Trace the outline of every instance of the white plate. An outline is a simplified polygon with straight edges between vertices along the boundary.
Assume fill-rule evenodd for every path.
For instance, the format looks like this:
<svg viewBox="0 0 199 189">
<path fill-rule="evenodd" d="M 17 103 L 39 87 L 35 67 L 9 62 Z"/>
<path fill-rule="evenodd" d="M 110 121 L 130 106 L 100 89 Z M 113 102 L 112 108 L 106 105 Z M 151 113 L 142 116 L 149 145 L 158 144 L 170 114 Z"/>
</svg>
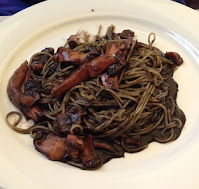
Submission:
<svg viewBox="0 0 199 189">
<path fill-rule="evenodd" d="M 199 189 L 198 174 L 199 166 L 198 162 L 199 158 L 199 118 L 198 114 L 199 100 L 199 36 L 198 13 L 184 6 L 165 0 L 155 0 L 151 1 L 147 0 L 108 0 L 102 0 L 98 1 L 90 0 L 76 0 L 72 2 L 61 0 L 43 2 L 42 3 L 25 10 L 13 16 L 0 24 L 0 119 L 0 185 L 7 189 L 37 189 L 72 188 L 93 189 L 110 188 L 119 189 L 123 188 L 144 189 L 144 188 L 151 189 L 157 188 L 164 189 Z M 48 46 L 57 47 L 64 44 L 68 36 L 77 32 L 77 30 L 87 30 L 95 35 L 100 24 L 104 25 L 104 29 L 111 24 L 115 25 L 118 31 L 128 28 L 134 30 L 138 39 L 143 42 L 147 42 L 147 37 L 150 32 L 155 32 L 157 36 L 155 45 L 164 51 L 176 51 L 180 53 L 184 59 L 184 63 L 176 72 L 174 76 L 179 85 L 178 101 L 179 105 L 184 112 L 187 118 L 185 126 L 179 139 L 174 142 L 166 144 L 151 143 L 146 150 L 139 153 L 133 154 L 125 154 L 125 158 L 113 159 L 97 171 L 83 171 L 77 168 L 58 162 L 53 162 L 48 160 L 34 149 L 31 136 L 18 134 L 13 131 L 5 124 L 4 119 L 5 115 L 11 110 L 16 108 L 10 103 L 6 93 L 6 88 L 8 80 L 13 72 L 25 59 L 29 59 L 32 54 Z"/>
</svg>

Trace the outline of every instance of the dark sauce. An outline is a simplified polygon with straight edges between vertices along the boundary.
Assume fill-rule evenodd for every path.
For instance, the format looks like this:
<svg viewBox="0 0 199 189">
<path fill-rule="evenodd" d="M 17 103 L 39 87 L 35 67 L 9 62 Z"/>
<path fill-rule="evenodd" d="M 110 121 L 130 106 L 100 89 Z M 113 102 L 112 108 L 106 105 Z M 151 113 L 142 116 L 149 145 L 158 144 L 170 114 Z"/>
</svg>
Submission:
<svg viewBox="0 0 199 189">
<path fill-rule="evenodd" d="M 135 150 L 135 152 L 141 151 L 146 148 L 141 148 L 144 146 L 150 144 L 150 143 L 155 141 L 155 137 L 159 138 L 163 138 L 161 129 L 155 129 L 145 135 L 141 135 L 141 137 L 139 146 L 133 145 L 135 146 L 130 145 L 126 145 L 127 147 L 136 149 L 137 148 L 140 150 Z M 169 93 L 166 99 L 166 103 L 168 107 L 171 107 L 172 105 L 171 98 L 173 99 L 176 105 L 177 105 L 176 101 L 178 89 L 178 85 L 174 80 L 172 77 L 174 71 L 172 70 L 169 74 L 165 75 L 167 79 L 165 82 L 168 84 L 169 88 Z M 111 153 L 105 150 L 97 150 L 99 156 L 101 161 L 102 161 L 102 165 L 107 162 L 113 158 L 123 157 L 124 156 L 124 152 L 133 153 L 135 153 L 131 151 L 125 150 L 118 144 L 113 144 L 117 152 L 118 153 Z M 186 120 L 185 114 L 184 114 L 182 110 L 175 108 L 175 110 L 173 116 L 176 118 L 180 119 L 182 122 L 182 127 L 179 128 L 177 127 L 174 128 L 174 132 L 175 134 L 172 140 L 168 141 L 170 142 L 176 140 L 180 135 Z M 171 135 L 170 131 L 168 131 L 164 133 L 164 137 L 167 137 Z M 161 123 L 161 125 L 164 124 L 166 124 L 165 123 L 164 119 Z"/>
<path fill-rule="evenodd" d="M 167 98 L 166 103 L 169 107 L 171 107 L 172 103 L 170 99 L 171 97 L 174 101 L 176 105 L 177 103 L 176 101 L 178 89 L 178 85 L 174 80 L 172 77 L 173 75 L 173 73 L 172 73 L 166 77 L 169 78 L 166 81 L 166 82 L 169 86 L 169 94 Z M 154 137 L 161 138 L 163 137 L 161 133 L 162 130 L 156 130 L 156 129 L 146 135 L 144 135 L 142 136 L 141 145 L 146 145 L 154 141 Z M 174 116 L 182 121 L 182 127 L 180 128 L 175 127 L 174 130 L 175 136 L 173 140 L 172 141 L 177 139 L 179 136 L 182 130 L 186 120 L 186 118 L 182 110 L 178 111 L 177 108 L 176 108 L 174 112 Z M 170 135 L 170 131 L 166 132 L 168 133 L 165 133 L 165 138 L 166 136 L 166 135 Z M 162 121 L 161 124 L 165 124 L 165 121 Z"/>
</svg>

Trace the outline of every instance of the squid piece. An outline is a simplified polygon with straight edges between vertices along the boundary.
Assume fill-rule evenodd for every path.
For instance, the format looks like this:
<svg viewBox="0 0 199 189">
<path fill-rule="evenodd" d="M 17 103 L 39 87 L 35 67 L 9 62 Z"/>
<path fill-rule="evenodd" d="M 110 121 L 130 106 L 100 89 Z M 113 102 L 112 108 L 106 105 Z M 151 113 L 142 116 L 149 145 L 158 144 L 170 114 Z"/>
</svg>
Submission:
<svg viewBox="0 0 199 189">
<path fill-rule="evenodd" d="M 68 46 L 72 49 L 73 49 L 78 46 L 82 44 L 83 43 L 91 43 L 95 41 L 96 41 L 96 37 L 97 37 L 96 35 L 92 35 L 90 34 L 86 31 L 77 31 L 79 32 L 74 35 L 71 35 L 67 40 Z"/>
<path fill-rule="evenodd" d="M 85 168 L 96 168 L 100 166 L 101 162 L 98 156 L 97 155 L 93 145 L 92 137 L 91 135 L 87 136 L 84 140 L 80 138 L 75 135 L 68 134 L 67 137 L 62 137 L 55 135 L 49 132 L 45 138 L 46 139 L 41 139 L 35 138 L 34 141 L 33 140 L 36 149 L 47 157 L 51 160 L 56 161 L 65 161 L 65 158 L 69 157 L 70 159 L 81 162 Z"/>
<path fill-rule="evenodd" d="M 39 55 L 33 58 L 31 65 L 30 65 L 32 70 L 33 70 L 34 73 L 38 74 L 42 72 L 44 64 L 46 63 L 49 58 L 49 56 L 44 54 L 40 54 L 42 55 Z M 53 55 L 54 55 L 54 49 L 50 47 L 51 48 L 46 48 L 40 52 L 45 52 L 50 54 Z"/>
<path fill-rule="evenodd" d="M 57 115 L 56 119 L 53 123 L 53 127 L 56 133 L 63 135 L 67 135 L 70 132 L 71 124 L 67 124 L 69 121 L 70 119 L 70 122 L 74 122 L 72 121 L 77 119 L 77 117 L 76 116 L 72 116 L 68 117 L 70 116 L 66 114 L 68 113 L 64 114 L 61 114 Z"/>
<path fill-rule="evenodd" d="M 121 39 L 127 39 L 131 37 L 134 37 L 134 32 L 128 29 L 124 30 L 123 30 L 119 35 Z"/>
<path fill-rule="evenodd" d="M 98 75 L 100 74 L 112 64 L 115 63 L 115 57 L 114 57 L 111 55 L 105 55 L 107 54 L 100 56 L 84 64 L 79 68 L 76 70 L 67 78 L 60 84 L 54 87 L 51 92 L 53 95 L 53 96 L 58 98 L 66 91 L 80 83 L 89 79 L 90 78 L 94 78 Z"/>
<path fill-rule="evenodd" d="M 67 137 L 67 152 L 68 156 L 74 159 L 77 159 L 82 151 L 83 151 L 85 143 L 84 145 L 84 143 L 83 139 L 80 138 L 75 135 L 68 134 Z"/>
<path fill-rule="evenodd" d="M 115 55 L 119 53 L 122 54 L 126 55 L 127 51 L 128 52 L 132 45 L 133 41 L 133 40 L 130 36 L 130 38 L 123 40 L 125 41 L 111 43 L 108 45 L 107 46 L 106 50 L 106 54 L 110 54 L 114 55 L 115 53 Z"/>
<path fill-rule="evenodd" d="M 14 73 L 10 79 L 8 85 L 7 90 L 8 96 L 13 104 L 19 109 L 20 109 L 20 103 L 25 104 L 23 105 L 29 106 L 34 102 L 34 98 L 31 96 L 24 96 L 21 91 L 21 88 L 28 72 L 28 68 L 27 66 L 28 62 L 26 60 Z"/>
<path fill-rule="evenodd" d="M 78 39 L 76 35 L 71 35 L 67 40 L 68 44 L 71 49 L 73 49 L 81 44 Z"/>
<path fill-rule="evenodd" d="M 46 156 L 51 160 L 57 161 L 55 160 L 61 160 L 65 155 L 67 151 L 66 140 L 66 138 L 61 138 L 58 136 L 51 134 L 49 134 L 46 139 L 41 142 L 37 140 L 34 140 L 34 144 L 36 149 L 40 152 Z"/>
<path fill-rule="evenodd" d="M 116 153 L 116 152 L 115 148 L 107 143 L 97 140 L 94 140 L 93 143 L 94 147 L 98 148 L 102 148 L 112 152 Z"/>
<path fill-rule="evenodd" d="M 121 44 L 118 42 L 112 44 L 107 46 L 106 53 L 108 54 L 112 54 L 121 53 L 121 50 L 124 50 L 123 55 L 124 56 L 118 56 L 115 63 L 108 67 L 107 74 L 103 74 L 101 77 L 103 85 L 108 88 L 110 88 L 117 91 L 119 90 L 118 75 L 122 70 L 126 64 L 125 57 L 127 54 L 128 50 L 132 44 L 133 43 L 132 38 L 129 38 L 126 40 Z"/>
<path fill-rule="evenodd" d="M 88 135 L 86 139 L 84 141 L 84 148 L 81 154 L 80 153 L 80 158 L 85 166 L 88 168 L 96 168 L 100 166 L 101 165 L 101 161 L 96 153 L 95 148 L 94 150 L 92 135 Z"/>
<path fill-rule="evenodd" d="M 64 114 L 59 114 L 53 124 L 53 126 L 56 132 L 61 134 L 66 135 L 70 133 L 70 129 L 72 125 L 77 124 L 81 124 L 81 117 L 83 114 L 84 116 L 86 112 L 82 110 L 82 109 L 75 106 L 74 106 Z M 76 135 L 78 132 L 77 130 L 77 133 L 75 132 Z"/>
<path fill-rule="evenodd" d="M 22 112 L 25 116 L 27 120 L 29 119 L 33 119 L 32 120 L 37 122 L 41 120 L 42 120 L 43 116 L 43 110 L 38 107 L 39 106 L 34 105 L 30 107 L 21 107 L 20 111 L 22 111 Z"/>
<path fill-rule="evenodd" d="M 105 87 L 112 89 L 116 91 L 120 90 L 119 89 L 118 76 L 117 75 L 113 77 L 108 76 L 107 74 L 103 74 L 101 77 L 102 82 Z"/>
<path fill-rule="evenodd" d="M 141 143 L 141 136 L 140 135 L 136 135 L 131 137 L 126 137 L 124 140 L 126 144 L 136 145 L 140 145 Z"/>
<path fill-rule="evenodd" d="M 95 58 L 98 55 L 94 52 L 92 52 L 84 53 L 72 50 L 68 48 L 63 47 L 59 47 L 61 48 L 58 48 L 57 52 L 54 56 L 53 59 L 54 61 L 59 63 L 60 62 L 69 63 L 79 65 L 84 63 Z"/>
<path fill-rule="evenodd" d="M 52 55 L 54 54 L 54 49 L 52 47 L 48 47 L 44 49 L 40 52 L 46 52 Z M 43 58 L 42 59 L 43 61 Z"/>
<path fill-rule="evenodd" d="M 166 52 L 165 56 L 166 58 L 172 60 L 170 61 L 174 62 L 174 64 L 178 65 L 178 66 L 182 64 L 183 62 L 183 60 L 177 52 Z"/>
<path fill-rule="evenodd" d="M 75 159 L 79 157 L 79 153 L 83 151 L 84 145 L 83 140 L 74 135 L 70 135 L 70 134 L 66 137 L 60 137 L 51 133 L 50 132 L 44 140 L 36 139 L 34 139 L 34 144 L 36 149 L 50 159 L 50 160 L 55 161 L 64 161 L 64 158 L 68 156 L 71 158 Z"/>
<path fill-rule="evenodd" d="M 33 100 L 28 104 L 22 103 L 29 107 L 34 104 L 34 103 L 40 99 L 40 93 L 38 91 L 41 87 L 38 81 L 35 80 L 30 76 L 29 71 L 26 76 L 26 78 L 24 84 L 24 95 L 28 97 L 29 95 L 29 97 L 33 97 Z"/>
<path fill-rule="evenodd" d="M 125 59 L 124 62 L 122 58 L 121 61 L 110 66 L 109 67 L 107 71 L 107 74 L 112 77 L 113 77 L 119 74 L 125 66 L 126 64 Z"/>
<path fill-rule="evenodd" d="M 28 72 L 28 68 L 27 66 L 28 62 L 26 60 L 14 73 L 10 79 L 8 83 L 7 91 L 10 101 L 23 113 L 27 120 L 28 119 L 32 119 L 35 121 L 39 121 L 40 119 L 43 115 L 42 110 L 38 107 L 31 104 L 34 104 L 35 100 L 35 98 L 31 96 L 27 96 L 23 94 L 22 93 L 21 88 Z"/>
<path fill-rule="evenodd" d="M 136 43 L 136 42 L 131 39 L 133 38 L 129 38 L 127 39 L 121 44 L 124 44 L 120 46 L 120 50 L 123 50 L 123 56 L 118 56 L 116 63 L 112 65 L 108 68 L 107 73 L 110 76 L 115 76 L 119 74 L 125 66 L 127 62 L 126 61 L 126 57 L 129 51 L 128 51 L 131 47 L 135 48 L 134 47 Z M 107 47 L 106 52 L 106 53 L 110 53 L 114 54 L 116 51 L 117 53 L 118 45 L 119 42 L 118 42 L 114 44 L 110 47 L 110 46 Z"/>
</svg>

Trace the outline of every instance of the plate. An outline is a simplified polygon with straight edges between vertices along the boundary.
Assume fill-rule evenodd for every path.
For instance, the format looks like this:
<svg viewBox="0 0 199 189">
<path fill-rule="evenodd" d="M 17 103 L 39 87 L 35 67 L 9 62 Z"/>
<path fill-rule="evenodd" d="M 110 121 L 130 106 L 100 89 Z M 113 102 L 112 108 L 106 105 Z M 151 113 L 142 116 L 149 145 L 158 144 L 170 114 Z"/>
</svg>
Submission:
<svg viewBox="0 0 199 189">
<path fill-rule="evenodd" d="M 151 1 L 145 0 L 135 1 L 137 0 L 112 1 L 102 0 L 98 1 L 84 0 L 86 1 L 77 0 L 70 2 L 63 0 L 50 0 L 27 9 L 9 18 L 0 25 L 0 123 L 0 188 L 13 189 L 28 189 L 81 188 L 94 189 L 109 188 L 119 189 L 131 187 L 135 189 L 151 188 L 172 189 L 183 189 L 188 188 L 195 189 L 199 189 L 198 177 L 199 163 L 198 165 L 199 153 L 199 118 L 198 114 L 199 100 L 199 37 L 198 39 L 199 28 L 198 24 L 199 16 L 197 12 L 179 4 L 165 0 L 160 1 L 156 0 Z M 180 137 L 174 142 L 166 144 L 151 143 L 147 149 L 141 152 L 133 154 L 125 154 L 125 158 L 120 158 L 112 160 L 97 171 L 84 171 L 59 162 L 50 161 L 35 150 L 30 136 L 16 133 L 5 124 L 4 118 L 7 113 L 15 108 L 9 101 L 6 90 L 8 80 L 12 74 L 16 69 L 24 60 L 29 59 L 31 55 L 45 47 L 51 46 L 55 48 L 64 44 L 69 35 L 75 33 L 79 30 L 86 30 L 91 33 L 96 34 L 100 24 L 102 24 L 104 29 L 111 24 L 115 24 L 117 32 L 127 28 L 134 30 L 139 41 L 147 43 L 147 37 L 150 32 L 155 32 L 157 37 L 155 45 L 164 51 L 176 51 L 180 53 L 184 60 L 184 64 L 174 73 L 174 78 L 179 85 L 179 91 L 177 100 L 179 105 L 184 112 L 187 118 L 185 126 Z"/>
</svg>

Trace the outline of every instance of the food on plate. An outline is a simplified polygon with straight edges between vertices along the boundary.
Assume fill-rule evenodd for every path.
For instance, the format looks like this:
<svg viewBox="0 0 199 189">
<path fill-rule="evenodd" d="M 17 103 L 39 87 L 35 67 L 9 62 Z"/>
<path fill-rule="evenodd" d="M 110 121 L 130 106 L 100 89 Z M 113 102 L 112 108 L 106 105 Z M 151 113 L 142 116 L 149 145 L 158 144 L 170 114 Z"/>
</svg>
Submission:
<svg viewBox="0 0 199 189">
<path fill-rule="evenodd" d="M 10 101 L 17 107 L 27 120 L 32 119 L 35 123 L 32 127 L 25 129 L 17 127 L 22 115 L 18 112 L 10 112 L 6 117 L 7 123 L 16 131 L 22 133 L 29 133 L 33 138 L 33 142 L 36 149 L 51 160 L 64 162 L 82 169 L 98 169 L 105 163 L 113 158 L 123 157 L 125 152 L 133 153 L 138 152 L 146 148 L 150 142 L 155 141 L 161 143 L 173 141 L 179 137 L 186 120 L 184 113 L 178 106 L 176 102 L 178 87 L 177 83 L 172 78 L 174 72 L 184 61 L 177 52 L 168 52 L 164 53 L 153 45 L 155 38 L 155 33 L 150 33 L 148 40 L 149 44 L 145 44 L 135 39 L 134 32 L 128 29 L 116 34 L 114 26 L 110 26 L 104 36 L 100 36 L 101 26 L 99 33 L 91 39 L 88 33 L 79 33 L 68 38 L 67 43 L 56 51 L 51 47 L 43 50 L 33 55 L 29 62 L 25 61 L 19 67 L 13 74 L 8 83 L 7 91 Z M 13 114 L 17 114 L 20 118 L 12 124 L 9 121 L 9 117 Z"/>
</svg>

